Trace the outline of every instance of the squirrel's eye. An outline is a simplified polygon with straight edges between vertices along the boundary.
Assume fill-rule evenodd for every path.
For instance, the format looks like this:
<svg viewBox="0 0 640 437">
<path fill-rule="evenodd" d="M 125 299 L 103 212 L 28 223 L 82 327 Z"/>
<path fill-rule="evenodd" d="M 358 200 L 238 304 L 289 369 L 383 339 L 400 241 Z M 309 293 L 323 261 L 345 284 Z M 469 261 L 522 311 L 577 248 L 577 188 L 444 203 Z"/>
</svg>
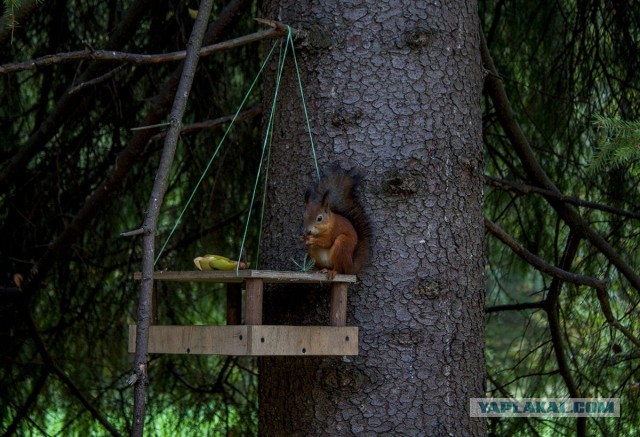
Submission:
<svg viewBox="0 0 640 437">
<path fill-rule="evenodd" d="M 316 219 L 317 222 L 321 222 L 323 220 L 323 216 L 322 215 L 318 215 Z"/>
</svg>

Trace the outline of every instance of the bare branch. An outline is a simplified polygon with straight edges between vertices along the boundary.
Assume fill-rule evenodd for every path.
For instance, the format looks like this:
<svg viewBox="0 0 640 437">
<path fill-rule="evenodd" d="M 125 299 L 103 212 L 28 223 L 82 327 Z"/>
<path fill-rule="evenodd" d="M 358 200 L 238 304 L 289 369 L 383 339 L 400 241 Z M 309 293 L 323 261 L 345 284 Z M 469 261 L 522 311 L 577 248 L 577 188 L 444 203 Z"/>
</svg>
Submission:
<svg viewBox="0 0 640 437">
<path fill-rule="evenodd" d="M 124 232 L 120 234 L 120 237 L 123 238 L 131 237 L 141 235 L 145 233 L 146 232 L 144 228 L 140 228 L 129 231 Z"/>
<path fill-rule="evenodd" d="M 490 233 L 503 242 L 522 258 L 540 271 L 551 275 L 555 278 L 564 281 L 580 285 L 585 285 L 595 288 L 600 305 L 607 322 L 617 329 L 638 347 L 640 347 L 640 339 L 618 321 L 614 316 L 610 306 L 606 282 L 597 279 L 589 276 L 575 274 L 561 268 L 552 265 L 528 251 L 507 233 L 498 226 L 489 220 L 485 218 L 485 227 Z M 547 309 L 547 304 L 551 306 L 554 302 L 554 293 L 559 293 L 559 288 L 560 284 L 553 283 L 547 302 L 537 302 L 495 306 L 485 310 L 486 313 L 511 310 L 519 310 L 539 308 L 543 308 Z"/>
<path fill-rule="evenodd" d="M 146 54 L 131 53 L 107 50 L 83 50 L 44 56 L 36 59 L 22 62 L 0 65 L 0 74 L 5 74 L 40 68 L 53 65 L 86 60 L 104 62 L 119 62 L 134 65 L 141 65 L 183 61 L 186 56 L 186 51 L 179 51 L 163 54 Z M 251 43 L 268 39 L 280 38 L 286 35 L 286 30 L 280 27 L 276 27 L 257 32 L 230 40 L 202 47 L 199 54 L 201 58 L 217 52 L 227 50 Z"/>
<path fill-rule="evenodd" d="M 146 389 L 148 382 L 147 362 L 149 333 L 149 327 L 152 316 L 153 272 L 154 268 L 156 228 L 160 210 L 167 188 L 168 180 L 180 133 L 182 121 L 199 59 L 199 54 L 205 34 L 208 17 L 210 16 L 213 0 L 203 0 L 200 4 L 196 20 L 190 37 L 188 41 L 184 66 L 169 118 L 171 122 L 171 126 L 166 136 L 162 155 L 147 209 L 147 213 L 144 221 L 143 228 L 151 231 L 142 238 L 142 276 L 137 317 L 137 323 L 136 348 L 134 360 L 134 373 L 137 377 L 134 389 L 134 417 L 131 435 L 135 437 L 142 437 L 144 428 L 144 419 L 146 408 Z"/>
<path fill-rule="evenodd" d="M 598 210 L 634 219 L 640 219 L 640 214 L 635 213 L 617 208 L 612 207 L 608 205 L 587 201 L 579 198 L 557 193 L 553 191 L 534 186 L 496 178 L 491 176 L 485 175 L 485 184 L 510 191 L 514 191 L 523 194 L 535 193 L 556 199 L 559 201 L 569 203 L 578 206 Z"/>
<path fill-rule="evenodd" d="M 608 323 L 620 331 L 626 337 L 640 349 L 640 339 L 634 335 L 631 331 L 622 325 L 620 323 L 614 316 L 610 306 L 610 302 L 608 294 L 606 289 L 601 290 L 597 290 L 597 297 L 600 304 L 601 309 Z"/>
<path fill-rule="evenodd" d="M 598 289 L 606 289 L 606 282 L 597 279 L 589 276 L 581 275 L 570 272 L 557 267 L 549 263 L 543 259 L 533 254 L 518 243 L 515 239 L 494 223 L 485 218 L 485 227 L 489 232 L 508 246 L 519 256 L 540 271 L 562 280 L 576 284 L 589 286 Z"/>
<path fill-rule="evenodd" d="M 497 305 L 485 308 L 485 312 L 486 314 L 505 311 L 519 311 L 533 309 L 542 309 L 546 306 L 544 300 L 539 302 L 528 302 L 511 304 Z"/>
<path fill-rule="evenodd" d="M 97 85 L 109 79 L 114 76 L 119 72 L 125 68 L 125 64 L 123 64 L 96 78 L 79 84 L 73 87 L 68 90 L 68 94 L 73 94 L 78 92 L 88 87 Z"/>
<path fill-rule="evenodd" d="M 546 309 L 550 335 L 560 374 L 563 379 L 571 397 L 580 397 L 580 393 L 577 386 L 570 369 L 564 343 L 562 336 L 558 314 L 559 310 L 559 299 L 563 282 L 562 278 L 555 277 L 552 283 L 546 300 L 548 305 Z M 560 264 L 559 268 L 563 270 L 569 270 L 577 253 L 581 238 L 572 232 L 568 237 L 565 249 Z M 586 423 L 583 417 L 578 417 L 576 422 L 577 436 L 585 436 Z"/>
<path fill-rule="evenodd" d="M 224 124 L 231 122 L 235 116 L 235 121 L 238 122 L 254 117 L 262 113 L 262 107 L 258 105 L 245 111 L 241 112 L 236 116 L 232 114 L 224 116 L 214 119 L 190 124 L 182 127 L 180 134 L 183 135 L 199 131 L 205 129 L 214 129 L 219 127 Z M 151 140 L 160 140 L 166 136 L 166 132 L 161 132 L 151 137 Z"/>
<path fill-rule="evenodd" d="M 158 128 L 163 127 L 167 127 L 171 125 L 171 123 L 169 122 L 161 122 L 163 123 L 158 123 L 150 125 L 145 125 L 136 127 L 129 129 L 132 131 L 140 131 Z"/>
</svg>

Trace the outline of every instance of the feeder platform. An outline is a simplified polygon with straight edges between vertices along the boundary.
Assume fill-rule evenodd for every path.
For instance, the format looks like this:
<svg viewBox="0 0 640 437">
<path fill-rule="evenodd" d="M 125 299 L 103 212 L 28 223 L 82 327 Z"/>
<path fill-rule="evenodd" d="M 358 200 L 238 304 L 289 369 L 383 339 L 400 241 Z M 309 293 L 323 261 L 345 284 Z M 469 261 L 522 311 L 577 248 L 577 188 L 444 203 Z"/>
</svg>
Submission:
<svg viewBox="0 0 640 437">
<path fill-rule="evenodd" d="M 325 273 L 313 273 L 263 270 L 241 270 L 237 271 L 158 271 L 153 274 L 154 281 L 227 283 L 227 325 L 219 326 L 198 325 L 192 326 L 151 325 L 149 331 L 149 353 L 168 354 L 191 354 L 257 356 L 327 356 L 332 355 L 345 356 L 358 354 L 358 328 L 346 326 L 348 284 L 356 282 L 356 275 L 337 275 L 330 281 Z M 264 283 L 313 284 L 331 284 L 330 312 L 329 316 L 330 326 L 262 325 L 263 287 Z M 134 354 L 136 341 L 136 325 L 129 325 L 129 352 Z M 242 310 L 242 286 L 245 290 L 245 324 L 240 324 Z M 141 280 L 141 273 L 136 273 L 134 279 Z"/>
</svg>

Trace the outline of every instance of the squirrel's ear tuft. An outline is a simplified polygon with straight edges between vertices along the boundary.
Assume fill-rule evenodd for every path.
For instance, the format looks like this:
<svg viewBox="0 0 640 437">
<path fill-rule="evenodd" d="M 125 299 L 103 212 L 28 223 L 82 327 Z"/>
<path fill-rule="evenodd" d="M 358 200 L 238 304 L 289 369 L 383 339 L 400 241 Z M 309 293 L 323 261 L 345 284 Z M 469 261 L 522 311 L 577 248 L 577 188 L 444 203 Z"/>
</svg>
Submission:
<svg viewBox="0 0 640 437">
<path fill-rule="evenodd" d="M 323 196 L 321 202 L 322 208 L 328 210 L 330 207 L 330 191 L 326 191 Z"/>
<path fill-rule="evenodd" d="M 304 196 L 304 202 L 307 203 L 309 202 L 310 198 L 311 198 L 313 193 L 312 194 L 312 189 L 307 189 Z"/>
</svg>

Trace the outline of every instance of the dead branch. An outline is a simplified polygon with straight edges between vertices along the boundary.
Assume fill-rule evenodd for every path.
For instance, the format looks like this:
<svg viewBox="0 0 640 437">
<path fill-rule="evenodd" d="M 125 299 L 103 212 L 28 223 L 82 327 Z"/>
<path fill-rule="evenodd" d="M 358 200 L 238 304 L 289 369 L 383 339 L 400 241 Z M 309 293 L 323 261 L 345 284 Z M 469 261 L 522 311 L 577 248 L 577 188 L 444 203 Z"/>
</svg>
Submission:
<svg viewBox="0 0 640 437">
<path fill-rule="evenodd" d="M 527 250 L 505 231 L 494 223 L 485 218 L 485 228 L 493 235 L 508 246 L 516 254 L 540 271 L 548 274 L 556 278 L 579 285 L 584 285 L 598 289 L 606 289 L 607 283 L 590 276 L 576 274 L 555 266 L 551 264 Z"/>
<path fill-rule="evenodd" d="M 608 323 L 612 326 L 617 329 L 626 337 L 640 349 L 640 339 L 633 334 L 630 330 L 623 326 L 613 314 L 612 309 L 611 311 L 609 296 L 606 289 L 601 290 L 597 290 L 597 297 L 602 311 Z"/>
<path fill-rule="evenodd" d="M 142 238 L 142 276 L 137 316 L 136 337 L 136 350 L 134 360 L 134 373 L 137 377 L 134 389 L 134 417 L 131 435 L 135 437 L 142 437 L 144 428 L 144 420 L 146 408 L 146 389 L 148 382 L 147 362 L 149 333 L 149 327 L 152 316 L 153 275 L 155 255 L 155 243 L 156 229 L 160 210 L 167 188 L 168 180 L 180 133 L 182 120 L 186 109 L 188 98 L 195 75 L 199 59 L 199 54 L 205 34 L 208 17 L 210 16 L 213 0 L 204 0 L 200 3 L 197 17 L 187 45 L 184 67 L 180 79 L 170 114 L 171 125 L 167 133 L 159 166 L 147 208 L 147 213 L 142 228 L 147 231 Z"/>
<path fill-rule="evenodd" d="M 559 298 L 563 283 L 562 278 L 555 277 L 552 283 L 546 299 L 546 310 L 549 327 L 549 330 L 559 372 L 565 383 L 571 397 L 575 398 L 580 397 L 580 392 L 574 379 L 570 369 L 560 326 L 560 321 L 558 316 L 559 310 Z M 581 238 L 573 232 L 568 237 L 565 249 L 560 263 L 559 268 L 563 270 L 569 270 L 577 253 Z M 576 434 L 581 437 L 585 435 L 586 431 L 586 423 L 584 418 L 578 417 L 576 421 Z"/>
<path fill-rule="evenodd" d="M 527 194 L 534 193 L 553 198 L 559 201 L 568 203 L 582 207 L 599 210 L 617 215 L 634 219 L 640 219 L 640 214 L 635 213 L 617 208 L 612 207 L 608 205 L 587 201 L 579 198 L 557 193 L 553 191 L 530 185 L 497 178 L 491 176 L 485 175 L 485 184 L 503 189 L 509 191 L 513 191 L 522 194 Z"/>
<path fill-rule="evenodd" d="M 123 64 L 96 78 L 79 84 L 69 89 L 68 92 L 69 95 L 76 93 L 88 87 L 95 86 L 102 83 L 107 80 L 108 80 L 114 76 L 119 72 L 125 68 L 125 64 Z"/>
<path fill-rule="evenodd" d="M 520 311 L 532 309 L 536 310 L 539 309 L 543 309 L 545 306 L 544 300 L 539 302 L 528 302 L 509 304 L 497 305 L 485 308 L 485 314 L 493 313 L 505 311 Z"/>
<path fill-rule="evenodd" d="M 182 61 L 186 56 L 186 51 L 179 51 L 162 54 L 149 54 L 149 55 L 108 50 L 83 50 L 44 56 L 33 60 L 0 65 L 0 74 L 5 74 L 34 69 L 60 64 L 79 61 L 110 62 L 126 63 L 132 65 L 143 65 Z M 273 28 L 257 32 L 230 40 L 202 47 L 199 54 L 201 58 L 217 52 L 227 50 L 258 41 L 283 37 L 287 34 L 286 28 L 274 26 Z"/>
<path fill-rule="evenodd" d="M 245 111 L 241 112 L 236 116 L 233 114 L 224 116 L 214 119 L 190 124 L 183 126 L 180 132 L 181 135 L 189 134 L 195 132 L 205 129 L 215 129 L 227 123 L 231 122 L 234 118 L 236 122 L 240 122 L 258 115 L 262 113 L 262 107 L 259 105 Z M 150 140 L 154 141 L 162 139 L 166 136 L 166 132 L 162 132 L 152 136 Z"/>
</svg>

